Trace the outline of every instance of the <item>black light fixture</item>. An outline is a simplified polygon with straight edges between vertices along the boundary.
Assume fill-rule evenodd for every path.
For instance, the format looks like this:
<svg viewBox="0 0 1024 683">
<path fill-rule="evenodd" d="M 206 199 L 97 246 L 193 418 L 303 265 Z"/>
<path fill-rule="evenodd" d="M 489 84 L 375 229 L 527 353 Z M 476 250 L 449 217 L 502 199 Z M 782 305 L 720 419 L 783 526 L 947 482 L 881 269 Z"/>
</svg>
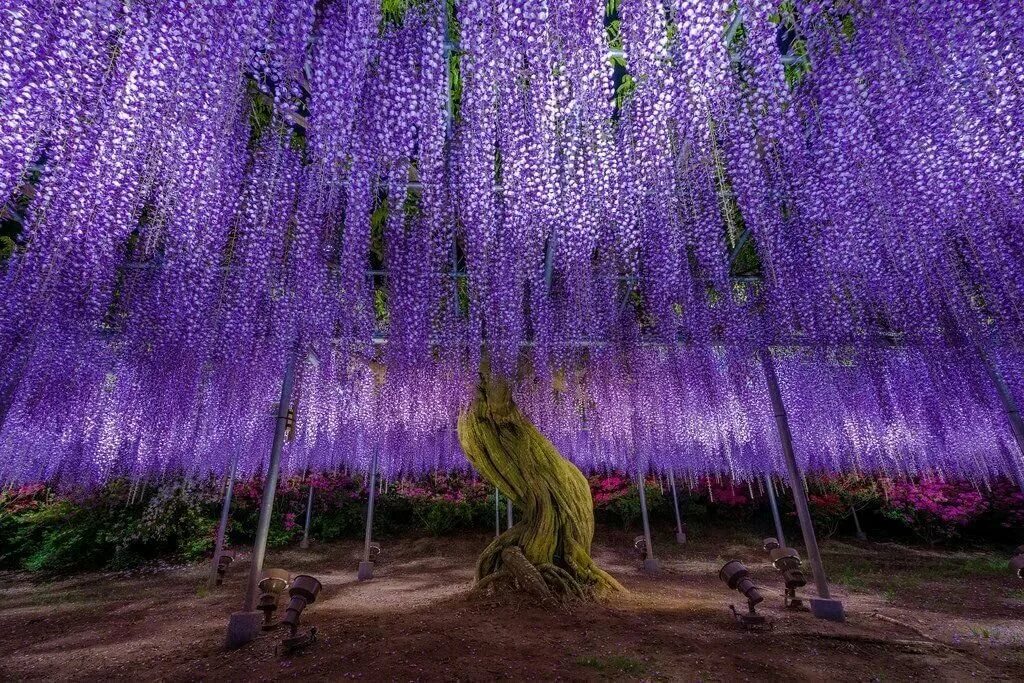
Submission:
<svg viewBox="0 0 1024 683">
<path fill-rule="evenodd" d="M 802 571 L 802 563 L 799 554 L 795 549 L 781 547 L 778 541 L 774 538 L 765 538 L 764 543 L 764 548 L 769 554 L 769 558 L 773 565 L 782 575 L 785 583 L 784 602 L 786 608 L 793 609 L 804 609 L 803 600 L 796 593 L 796 589 L 801 588 L 806 585 L 807 581 Z"/>
<path fill-rule="evenodd" d="M 233 550 L 222 550 L 217 559 L 216 579 L 215 584 L 218 586 L 222 585 L 224 579 L 228 568 L 233 562 L 235 554 Z"/>
<path fill-rule="evenodd" d="M 746 612 L 737 611 L 734 605 L 730 605 L 730 609 L 739 624 L 745 628 L 753 630 L 772 628 L 773 624 L 763 615 L 756 613 L 755 606 L 763 601 L 764 597 L 749 577 L 749 570 L 739 560 L 730 560 L 720 570 L 719 577 L 731 589 L 737 590 L 745 596 L 748 604 Z"/>
<path fill-rule="evenodd" d="M 281 651 L 285 655 L 293 653 L 315 642 L 317 632 L 315 626 L 301 636 L 298 632 L 301 613 L 307 606 L 315 601 L 322 587 L 321 582 L 312 576 L 306 575 L 298 575 L 293 578 L 289 590 L 290 601 L 280 623 L 289 628 L 289 633 L 282 642 Z"/>
<path fill-rule="evenodd" d="M 1009 564 L 1011 569 L 1018 578 L 1024 579 L 1024 545 L 1020 545 L 1014 552 Z"/>
<path fill-rule="evenodd" d="M 258 585 L 261 594 L 257 608 L 264 613 L 263 630 L 272 630 L 276 625 L 273 620 L 273 615 L 277 609 L 279 595 L 287 588 L 289 581 L 289 574 L 286 570 L 278 569 L 266 569 Z"/>
</svg>

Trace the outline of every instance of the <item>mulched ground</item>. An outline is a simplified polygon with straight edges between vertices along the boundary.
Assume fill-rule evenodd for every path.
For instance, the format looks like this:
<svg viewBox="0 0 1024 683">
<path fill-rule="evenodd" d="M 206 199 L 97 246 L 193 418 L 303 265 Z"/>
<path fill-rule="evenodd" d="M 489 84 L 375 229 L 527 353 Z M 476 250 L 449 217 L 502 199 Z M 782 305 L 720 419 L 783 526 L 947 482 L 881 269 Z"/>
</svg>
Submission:
<svg viewBox="0 0 1024 683">
<path fill-rule="evenodd" d="M 845 601 L 849 621 L 838 625 L 782 609 L 781 582 L 752 537 L 704 539 L 679 548 L 668 536 L 655 542 L 663 570 L 657 577 L 644 576 L 630 550 L 632 534 L 600 528 L 594 554 L 631 592 L 603 602 L 550 611 L 515 600 L 469 596 L 475 557 L 490 539 L 485 535 L 387 541 L 373 581 L 361 583 L 354 580 L 361 546 L 356 541 L 316 545 L 308 550 L 270 551 L 265 566 L 312 574 L 325 584 L 320 599 L 303 614 L 303 624 L 318 627 L 320 641 L 301 654 L 284 659 L 274 654 L 281 632 L 269 633 L 247 647 L 229 653 L 223 647 L 228 614 L 240 608 L 248 562 L 236 562 L 222 588 L 206 591 L 206 565 L 167 568 L 153 572 L 86 574 L 54 581 L 22 573 L 0 573 L 0 679 L 266 680 L 289 677 L 382 680 L 615 679 L 686 680 L 1021 680 L 1024 676 L 1024 585 L 1008 573 L 978 570 L 978 558 L 882 544 L 826 543 L 827 566 L 851 589 L 836 585 L 835 594 Z M 733 557 L 744 561 L 769 596 L 760 610 L 776 620 L 773 632 L 745 633 L 734 622 L 727 606 L 743 600 L 717 579 L 718 567 Z M 973 571 L 957 572 L 961 560 Z"/>
</svg>

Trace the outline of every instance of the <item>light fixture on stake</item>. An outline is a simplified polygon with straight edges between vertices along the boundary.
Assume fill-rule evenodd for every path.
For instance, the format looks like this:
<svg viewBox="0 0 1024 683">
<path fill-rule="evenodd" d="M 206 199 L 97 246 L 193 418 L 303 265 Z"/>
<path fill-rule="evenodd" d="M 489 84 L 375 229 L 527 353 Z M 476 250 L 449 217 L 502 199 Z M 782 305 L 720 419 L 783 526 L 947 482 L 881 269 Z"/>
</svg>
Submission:
<svg viewBox="0 0 1024 683">
<path fill-rule="evenodd" d="M 796 589 L 803 587 L 807 582 L 801 567 L 801 559 L 796 549 L 781 547 L 776 538 L 766 538 L 763 543 L 765 549 L 769 554 L 769 558 L 775 568 L 782 574 L 785 584 L 784 603 L 786 608 L 793 609 L 804 609 L 803 600 L 796 595 Z"/>
<path fill-rule="evenodd" d="M 259 583 L 260 596 L 257 608 L 264 613 L 264 618 L 262 627 L 264 631 L 274 628 L 273 616 L 277 609 L 279 596 L 288 587 L 289 579 L 289 573 L 281 569 L 268 569 L 263 572 L 263 577 Z"/>
<path fill-rule="evenodd" d="M 721 580 L 727 584 L 729 588 L 739 591 L 746 597 L 748 605 L 746 612 L 737 611 L 734 605 L 730 604 L 730 609 L 738 623 L 745 628 L 751 630 L 758 630 L 775 627 L 773 623 L 763 615 L 756 613 L 755 606 L 764 600 L 764 597 L 749 577 L 749 571 L 739 560 L 730 560 L 720 569 L 719 576 Z"/>
<path fill-rule="evenodd" d="M 645 559 L 647 555 L 647 549 L 645 537 L 642 535 L 637 535 L 633 541 L 633 546 L 636 556 L 641 560 Z"/>
<path fill-rule="evenodd" d="M 284 639 L 281 646 L 281 653 L 287 655 L 306 647 L 316 641 L 316 628 L 312 627 L 304 634 L 298 634 L 300 615 L 307 605 L 312 604 L 316 599 L 322 587 L 321 582 L 312 576 L 306 575 L 300 575 L 293 578 L 289 591 L 290 601 L 280 624 L 289 627 L 289 633 Z"/>
<path fill-rule="evenodd" d="M 222 585 L 227 570 L 234 560 L 235 552 L 232 550 L 222 550 L 217 558 L 215 585 L 219 586 Z"/>
<path fill-rule="evenodd" d="M 1014 552 L 1009 564 L 1011 569 L 1018 578 L 1024 579 L 1024 545 L 1020 545 Z"/>
</svg>

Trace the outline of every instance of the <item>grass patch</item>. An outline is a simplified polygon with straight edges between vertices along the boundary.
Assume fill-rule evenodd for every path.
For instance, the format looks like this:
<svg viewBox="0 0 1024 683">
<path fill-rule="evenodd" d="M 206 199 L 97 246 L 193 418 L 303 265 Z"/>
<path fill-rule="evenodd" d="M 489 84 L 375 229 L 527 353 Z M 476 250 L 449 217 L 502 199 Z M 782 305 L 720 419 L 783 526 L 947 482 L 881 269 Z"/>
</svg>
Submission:
<svg viewBox="0 0 1024 683">
<path fill-rule="evenodd" d="M 640 675 L 646 672 L 647 668 L 643 663 L 638 660 L 629 657 L 618 655 L 614 655 L 606 658 L 588 657 L 577 660 L 577 664 L 581 666 L 593 669 L 603 674 L 610 675 Z"/>
<path fill-rule="evenodd" d="M 888 593 L 917 588 L 928 582 L 941 582 L 962 579 L 966 577 L 979 578 L 1001 577 L 1006 571 L 1006 559 L 995 554 L 978 553 L 974 554 L 951 554 L 946 556 L 928 557 L 917 555 L 895 555 L 887 557 L 857 556 L 842 554 L 827 554 L 826 565 L 835 581 L 852 590 L 882 590 Z"/>
<path fill-rule="evenodd" d="M 960 573 L 978 576 L 1001 576 L 1006 573 L 1008 564 L 1006 559 L 988 554 L 975 556 L 969 558 L 958 567 L 959 571 L 954 573 L 953 575 Z"/>
<path fill-rule="evenodd" d="M 867 587 L 867 581 L 865 575 L 859 572 L 854 568 L 850 566 L 841 566 L 832 576 L 834 582 L 841 584 L 853 591 L 864 591 Z"/>
<path fill-rule="evenodd" d="M 58 605 L 87 604 L 97 600 L 100 596 L 81 589 L 70 589 L 68 590 L 59 592 L 49 591 L 37 591 L 30 594 L 29 599 L 30 604 L 39 606 Z"/>
</svg>

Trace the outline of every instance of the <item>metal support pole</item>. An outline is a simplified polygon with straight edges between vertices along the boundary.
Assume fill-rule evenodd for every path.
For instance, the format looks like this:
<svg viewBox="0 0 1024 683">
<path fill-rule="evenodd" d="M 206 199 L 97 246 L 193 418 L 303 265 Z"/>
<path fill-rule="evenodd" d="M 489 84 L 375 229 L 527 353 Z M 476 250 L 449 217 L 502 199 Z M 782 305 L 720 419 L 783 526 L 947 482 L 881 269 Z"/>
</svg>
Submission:
<svg viewBox="0 0 1024 683">
<path fill-rule="evenodd" d="M 309 537 L 314 490 L 311 477 L 310 479 L 304 530 L 303 535 L 300 545 L 300 549 L 307 549 L 309 546 Z"/>
<path fill-rule="evenodd" d="M 1018 458 L 1015 462 L 1011 454 L 1010 457 L 1011 474 L 1016 478 L 1018 487 L 1024 490 L 1024 420 L 1021 416 L 1019 408 L 1011 391 L 999 370 L 979 345 L 978 350 L 988 374 L 995 387 L 1018 448 Z"/>
<path fill-rule="evenodd" d="M 499 491 L 496 486 L 494 493 L 495 507 L 495 537 L 497 538 L 501 535 L 500 524 L 500 496 Z"/>
<path fill-rule="evenodd" d="M 507 525 L 506 529 L 511 529 L 514 523 L 513 518 L 513 507 L 510 499 L 506 499 L 506 510 L 507 514 L 506 517 Z"/>
<path fill-rule="evenodd" d="M 645 558 L 643 562 L 643 570 L 650 573 L 656 573 L 659 569 L 658 561 L 655 559 L 650 531 L 645 486 L 645 479 L 642 467 L 638 465 L 638 476 L 637 483 L 641 507 L 641 512 L 645 544 Z"/>
<path fill-rule="evenodd" d="M 373 564 L 370 560 L 372 537 L 372 530 L 376 488 L 376 474 L 378 466 L 379 447 L 375 446 L 372 453 L 368 489 L 368 502 L 363 559 L 360 563 L 357 577 L 359 581 L 373 579 Z"/>
<path fill-rule="evenodd" d="M 669 472 L 670 478 L 670 485 L 673 501 L 673 505 L 677 529 L 676 538 L 678 544 L 686 544 L 686 535 L 683 529 L 682 525 L 679 505 L 676 485 L 674 477 L 674 472 L 671 467 Z"/>
<path fill-rule="evenodd" d="M 226 486 L 215 544 L 215 548 L 212 560 L 209 581 L 209 587 L 215 587 L 217 578 L 217 573 L 220 557 L 223 551 L 226 533 L 226 527 L 228 523 L 233 493 L 233 484 L 235 476 L 238 456 L 238 451 L 236 450 L 230 463 Z"/>
<path fill-rule="evenodd" d="M 781 547 L 788 547 L 785 539 L 776 497 L 772 481 L 770 475 L 766 474 L 764 476 L 769 500 L 778 542 Z"/>
<path fill-rule="evenodd" d="M 856 534 L 856 538 L 860 540 L 867 540 L 867 537 L 862 528 L 860 524 L 858 515 L 855 507 L 851 506 L 851 510 L 855 526 Z"/>
<path fill-rule="evenodd" d="M 811 598 L 811 611 L 816 617 L 837 621 L 844 621 L 843 605 L 840 600 L 832 600 L 815 534 L 801 475 L 796 461 L 788 418 L 784 405 L 774 363 L 769 350 L 765 349 L 757 351 L 763 368 L 785 462 L 789 475 L 795 504 L 804 542 L 812 568 L 819 598 Z"/>
<path fill-rule="evenodd" d="M 264 487 L 252 556 L 243 611 L 232 614 L 228 624 L 227 644 L 228 648 L 237 647 L 253 640 L 259 632 L 262 615 L 255 610 L 258 587 L 262 571 L 280 465 L 282 451 L 287 429 L 287 425 L 295 372 L 296 354 L 293 349 L 287 361 L 283 379 L 277 414 L 275 431 L 269 465 Z"/>
</svg>

